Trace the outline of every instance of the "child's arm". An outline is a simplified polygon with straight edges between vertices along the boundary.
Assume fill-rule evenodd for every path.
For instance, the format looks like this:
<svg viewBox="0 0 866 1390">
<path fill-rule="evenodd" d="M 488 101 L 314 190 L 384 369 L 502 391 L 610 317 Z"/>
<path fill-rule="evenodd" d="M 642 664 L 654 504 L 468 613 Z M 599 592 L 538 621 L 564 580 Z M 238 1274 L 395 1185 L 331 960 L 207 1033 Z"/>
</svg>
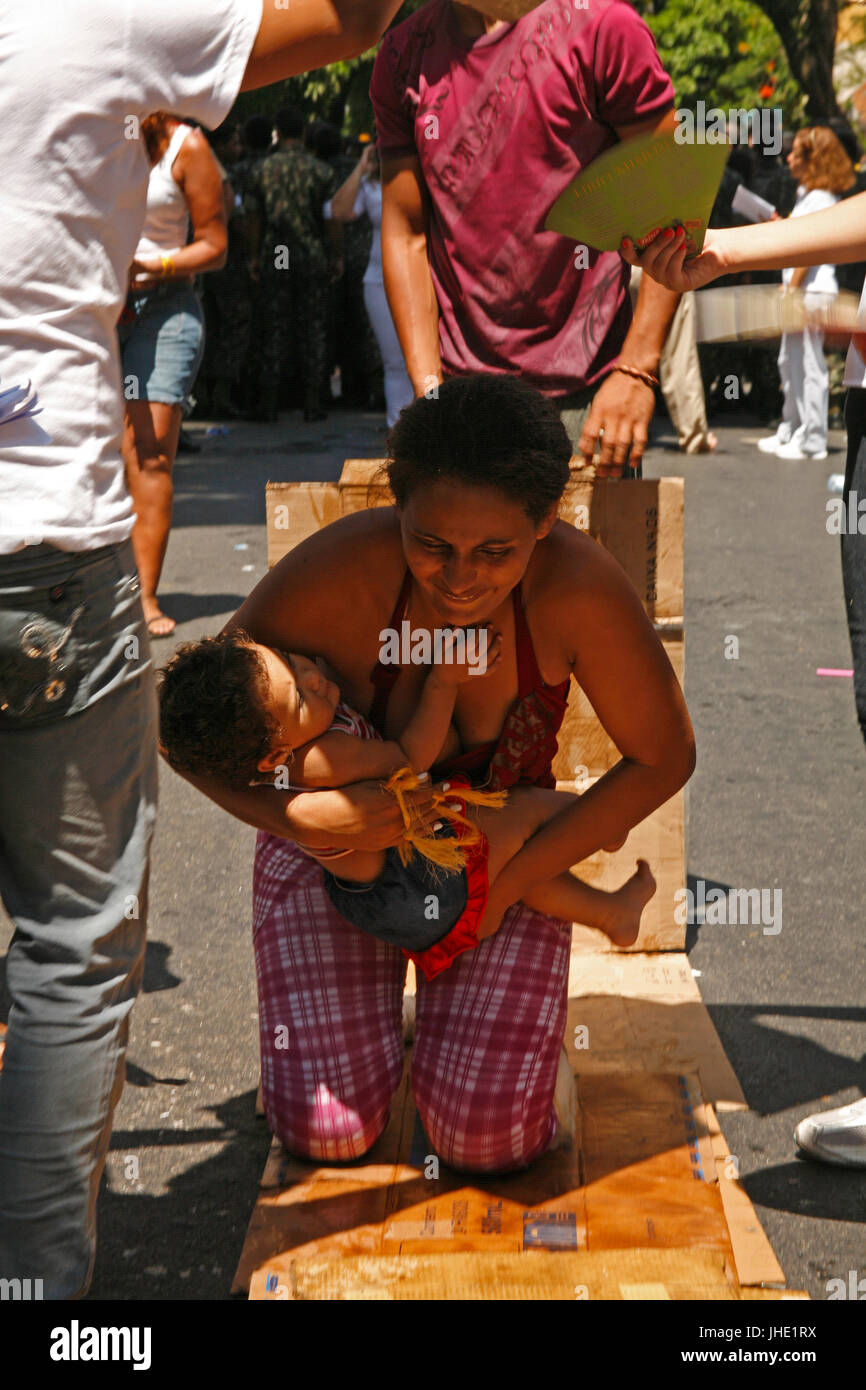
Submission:
<svg viewBox="0 0 866 1390">
<path fill-rule="evenodd" d="M 442 662 L 433 666 L 425 681 L 418 705 L 400 736 L 400 745 L 415 773 L 425 772 L 439 760 L 450 731 L 458 687 L 472 677 L 481 678 L 497 664 L 501 657 L 502 641 L 501 634 L 497 633 L 484 644 L 485 663 L 482 673 L 465 661 L 454 661 L 456 635 L 452 632 L 445 639 Z"/>
<path fill-rule="evenodd" d="M 416 773 L 425 772 L 437 761 L 448 741 L 458 686 L 470 678 L 471 672 L 467 662 L 446 662 L 433 666 L 425 681 L 418 704 L 397 742 L 364 740 L 338 731 L 328 733 L 296 750 L 289 772 L 291 783 L 310 787 L 337 788 L 368 779 L 386 779 L 408 763 Z M 501 655 L 501 636 L 497 633 L 490 642 L 486 655 L 486 672 L 496 665 Z"/>
<path fill-rule="evenodd" d="M 338 788 L 371 779 L 386 779 L 409 763 L 416 772 L 425 772 L 437 760 L 448 738 L 457 688 L 435 680 L 435 671 L 426 679 L 418 705 L 398 742 L 369 740 L 339 731 L 329 732 L 296 750 L 287 774 L 293 785 L 314 788 Z"/>
</svg>

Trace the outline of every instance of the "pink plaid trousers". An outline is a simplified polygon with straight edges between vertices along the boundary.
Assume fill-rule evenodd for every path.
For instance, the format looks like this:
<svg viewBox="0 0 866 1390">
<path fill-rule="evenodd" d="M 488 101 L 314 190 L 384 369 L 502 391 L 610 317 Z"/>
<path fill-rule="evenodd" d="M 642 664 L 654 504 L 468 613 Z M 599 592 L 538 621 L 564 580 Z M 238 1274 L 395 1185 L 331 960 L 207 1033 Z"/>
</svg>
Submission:
<svg viewBox="0 0 866 1390">
<path fill-rule="evenodd" d="M 255 856 L 253 930 L 259 1001 L 263 1100 L 270 1128 L 292 1153 L 322 1161 L 349 1160 L 364 1155 L 384 1130 L 403 1065 L 402 1002 L 406 963 L 399 950 L 359 931 L 338 914 L 324 891 L 322 867 L 286 840 L 259 833 Z M 430 983 L 419 978 L 412 1066 L 412 1087 L 424 1128 L 438 1156 L 453 1168 L 481 1172 L 501 1172 L 525 1167 L 548 1148 L 556 1127 L 552 1103 L 566 1016 L 571 926 L 518 905 L 509 911 L 500 930 Z"/>
</svg>

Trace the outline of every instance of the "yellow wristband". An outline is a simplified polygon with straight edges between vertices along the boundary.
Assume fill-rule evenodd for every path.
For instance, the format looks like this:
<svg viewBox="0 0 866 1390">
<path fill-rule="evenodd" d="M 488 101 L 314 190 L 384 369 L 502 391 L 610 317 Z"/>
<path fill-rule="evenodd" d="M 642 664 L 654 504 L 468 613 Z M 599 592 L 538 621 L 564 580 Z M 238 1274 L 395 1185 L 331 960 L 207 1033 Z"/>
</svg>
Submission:
<svg viewBox="0 0 866 1390">
<path fill-rule="evenodd" d="M 161 255 L 162 277 L 164 278 L 175 275 L 175 266 L 172 257 L 168 255 Z"/>
</svg>

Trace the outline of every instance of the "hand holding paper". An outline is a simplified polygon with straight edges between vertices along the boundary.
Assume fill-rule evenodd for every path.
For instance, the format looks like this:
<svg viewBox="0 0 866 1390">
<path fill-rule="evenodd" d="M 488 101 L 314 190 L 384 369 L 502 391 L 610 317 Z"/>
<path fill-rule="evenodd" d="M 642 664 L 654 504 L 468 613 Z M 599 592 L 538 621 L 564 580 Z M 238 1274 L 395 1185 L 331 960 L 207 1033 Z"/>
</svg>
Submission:
<svg viewBox="0 0 866 1390">
<path fill-rule="evenodd" d="M 586 167 L 557 200 L 547 217 L 546 227 L 601 251 L 618 251 L 624 238 L 630 238 L 639 247 L 648 243 L 664 228 L 678 222 L 684 228 L 686 253 L 695 256 L 703 246 L 707 225 L 729 151 L 728 144 L 678 144 L 674 130 L 615 144 Z"/>
</svg>

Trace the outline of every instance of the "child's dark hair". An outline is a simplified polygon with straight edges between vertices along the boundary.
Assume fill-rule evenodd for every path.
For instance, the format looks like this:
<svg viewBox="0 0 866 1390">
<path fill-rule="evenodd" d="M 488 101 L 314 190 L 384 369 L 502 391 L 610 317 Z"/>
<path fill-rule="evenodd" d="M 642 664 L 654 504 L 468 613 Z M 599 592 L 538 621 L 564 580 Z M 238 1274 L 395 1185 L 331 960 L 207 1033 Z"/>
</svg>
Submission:
<svg viewBox="0 0 866 1390">
<path fill-rule="evenodd" d="M 181 645 L 161 673 L 159 692 L 160 716 L 160 740 L 167 759 L 178 772 L 213 777 L 233 788 L 241 789 L 263 776 L 258 770 L 259 761 L 277 747 L 281 728 L 265 704 L 268 688 L 267 671 L 246 631 L 238 629 Z"/>
<path fill-rule="evenodd" d="M 493 487 L 521 506 L 534 525 L 540 523 L 560 499 L 569 479 L 570 441 L 556 406 L 530 385 L 511 375 L 471 375 L 447 379 L 430 398 L 420 397 L 402 412 L 388 439 L 390 487 L 398 506 L 404 506 L 417 486 L 445 477 L 474 487 Z"/>
</svg>

